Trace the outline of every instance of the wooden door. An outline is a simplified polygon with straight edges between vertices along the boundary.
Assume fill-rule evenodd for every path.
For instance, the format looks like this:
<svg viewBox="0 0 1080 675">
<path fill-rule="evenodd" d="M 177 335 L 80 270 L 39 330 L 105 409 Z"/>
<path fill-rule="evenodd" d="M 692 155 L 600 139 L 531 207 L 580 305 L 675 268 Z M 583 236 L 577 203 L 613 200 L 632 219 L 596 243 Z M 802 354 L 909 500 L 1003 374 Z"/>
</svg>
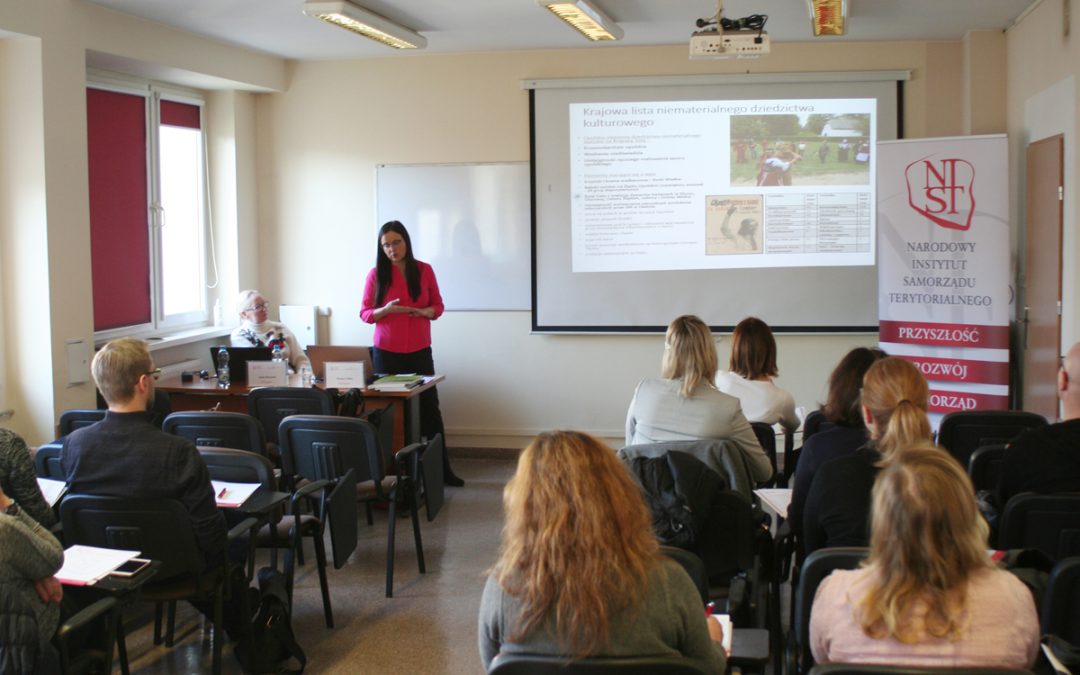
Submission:
<svg viewBox="0 0 1080 675">
<path fill-rule="evenodd" d="M 1062 242 L 1063 184 L 1063 135 L 1058 135 L 1029 144 L 1027 151 L 1025 262 L 1021 291 L 1022 304 L 1022 386 L 1020 403 L 1023 409 L 1054 419 L 1058 417 L 1058 402 L 1056 394 L 1056 376 L 1061 356 Z"/>
</svg>

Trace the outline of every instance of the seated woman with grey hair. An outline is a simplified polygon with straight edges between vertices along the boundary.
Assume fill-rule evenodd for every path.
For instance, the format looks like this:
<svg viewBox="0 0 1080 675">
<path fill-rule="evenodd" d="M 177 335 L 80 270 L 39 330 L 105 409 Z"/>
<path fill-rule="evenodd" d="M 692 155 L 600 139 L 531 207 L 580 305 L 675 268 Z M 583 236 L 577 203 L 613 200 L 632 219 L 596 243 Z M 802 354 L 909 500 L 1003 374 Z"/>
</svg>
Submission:
<svg viewBox="0 0 1080 675">
<path fill-rule="evenodd" d="M 291 330 L 283 323 L 269 320 L 269 304 L 258 290 L 244 290 L 238 295 L 237 306 L 241 322 L 231 335 L 231 346 L 236 347 L 279 347 L 283 356 L 289 364 L 292 373 L 303 367 L 310 367 L 310 362 Z"/>
</svg>

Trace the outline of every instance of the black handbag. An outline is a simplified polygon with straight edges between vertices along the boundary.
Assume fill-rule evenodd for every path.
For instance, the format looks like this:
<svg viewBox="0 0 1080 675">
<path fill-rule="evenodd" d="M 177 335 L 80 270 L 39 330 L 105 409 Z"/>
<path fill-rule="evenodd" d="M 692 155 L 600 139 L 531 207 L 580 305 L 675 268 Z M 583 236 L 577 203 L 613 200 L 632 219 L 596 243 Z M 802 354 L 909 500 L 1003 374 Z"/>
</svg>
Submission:
<svg viewBox="0 0 1080 675">
<path fill-rule="evenodd" d="M 279 570 L 264 566 L 258 573 L 259 589 L 259 603 L 252 622 L 251 634 L 237 645 L 236 654 L 245 673 L 302 673 L 306 665 L 306 654 L 296 641 L 291 625 L 290 609 L 285 577 Z M 300 664 L 298 669 L 287 669 L 287 663 L 293 659 Z"/>
</svg>

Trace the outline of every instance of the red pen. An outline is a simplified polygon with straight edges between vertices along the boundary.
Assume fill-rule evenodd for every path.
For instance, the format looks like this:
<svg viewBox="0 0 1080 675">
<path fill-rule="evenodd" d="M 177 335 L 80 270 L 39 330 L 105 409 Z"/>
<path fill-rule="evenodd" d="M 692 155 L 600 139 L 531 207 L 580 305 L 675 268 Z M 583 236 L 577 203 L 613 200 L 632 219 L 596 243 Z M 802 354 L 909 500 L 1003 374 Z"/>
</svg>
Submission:
<svg viewBox="0 0 1080 675">
<path fill-rule="evenodd" d="M 227 488 L 222 488 L 219 494 L 217 495 L 219 499 L 224 497 L 225 496 L 227 492 Z"/>
</svg>

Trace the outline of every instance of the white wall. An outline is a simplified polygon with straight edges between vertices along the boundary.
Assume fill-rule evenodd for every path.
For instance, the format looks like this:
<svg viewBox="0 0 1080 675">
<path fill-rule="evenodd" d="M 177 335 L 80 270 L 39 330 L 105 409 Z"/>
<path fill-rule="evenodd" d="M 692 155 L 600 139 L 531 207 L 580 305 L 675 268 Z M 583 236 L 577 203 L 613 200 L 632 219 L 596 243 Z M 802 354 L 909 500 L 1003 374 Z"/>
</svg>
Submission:
<svg viewBox="0 0 1080 675">
<path fill-rule="evenodd" d="M 519 83 L 527 78 L 675 74 L 742 71 L 771 72 L 865 69 L 911 69 L 914 74 L 905 91 L 908 136 L 960 133 L 962 105 L 958 97 L 938 96 L 953 88 L 962 53 L 960 42 L 877 45 L 779 44 L 766 60 L 731 62 L 690 62 L 683 46 L 409 57 L 345 62 L 306 62 L 292 65 L 288 92 L 258 96 L 259 187 L 261 288 L 275 302 L 330 306 L 329 341 L 338 344 L 370 344 L 372 329 L 358 319 L 363 280 L 375 255 L 374 165 L 382 163 L 527 161 L 529 157 L 528 96 Z M 538 431 L 558 427 L 584 429 L 621 444 L 627 404 L 638 379 L 658 373 L 663 341 L 660 336 L 531 336 L 528 312 L 452 312 L 432 326 L 436 369 L 449 375 L 440 395 L 451 445 L 520 446 Z M 823 398 L 826 377 L 839 358 L 852 346 L 874 344 L 877 336 L 835 337 L 792 336 L 779 338 L 779 384 L 792 391 L 799 404 L 811 407 Z M 728 360 L 727 340 L 720 344 L 722 364 Z"/>
</svg>

